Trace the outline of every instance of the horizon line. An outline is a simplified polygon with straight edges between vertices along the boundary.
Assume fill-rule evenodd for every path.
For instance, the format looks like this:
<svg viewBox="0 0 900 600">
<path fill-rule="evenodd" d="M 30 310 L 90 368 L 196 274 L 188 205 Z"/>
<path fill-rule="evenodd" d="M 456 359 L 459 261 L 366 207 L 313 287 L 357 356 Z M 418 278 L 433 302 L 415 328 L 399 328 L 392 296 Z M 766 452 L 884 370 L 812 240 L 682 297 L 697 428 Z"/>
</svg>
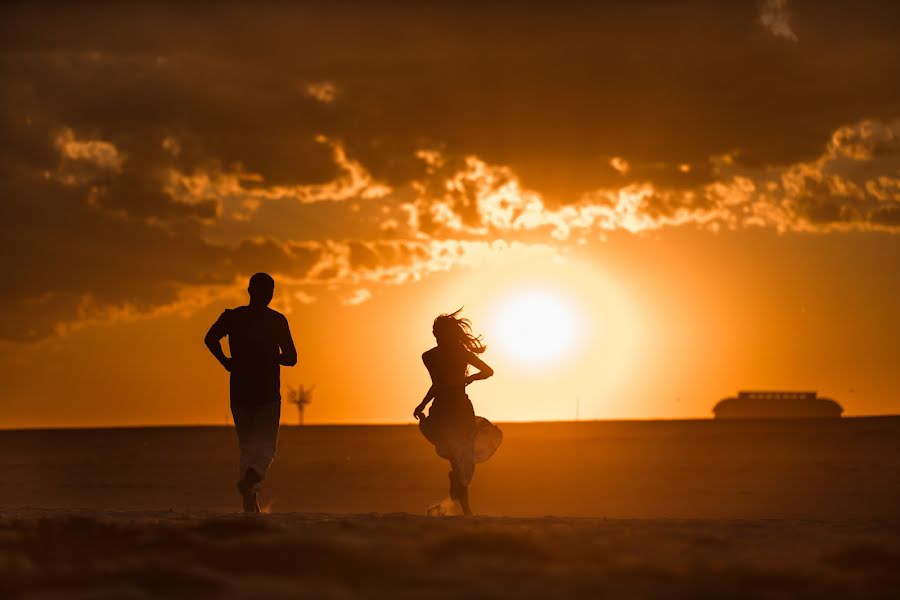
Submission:
<svg viewBox="0 0 900 600">
<path fill-rule="evenodd" d="M 810 417 L 798 418 L 771 417 L 718 419 L 713 417 L 657 418 L 618 418 L 541 420 L 503 421 L 495 421 L 497 425 L 544 424 L 577 424 L 653 422 L 724 422 L 774 421 L 783 422 L 835 421 L 869 419 L 900 418 L 900 413 L 884 413 L 880 414 L 849 415 L 833 418 Z M 208 423 L 196 423 L 192 424 L 134 424 L 112 425 L 71 425 L 8 427 L 0 426 L 0 433 L 9 432 L 44 431 L 122 430 L 149 429 L 183 429 L 216 428 L 233 428 L 234 424 Z M 289 423 L 281 423 L 280 427 L 298 428 L 377 427 L 392 427 L 417 426 L 417 422 L 334 422 L 303 424 Z"/>
</svg>

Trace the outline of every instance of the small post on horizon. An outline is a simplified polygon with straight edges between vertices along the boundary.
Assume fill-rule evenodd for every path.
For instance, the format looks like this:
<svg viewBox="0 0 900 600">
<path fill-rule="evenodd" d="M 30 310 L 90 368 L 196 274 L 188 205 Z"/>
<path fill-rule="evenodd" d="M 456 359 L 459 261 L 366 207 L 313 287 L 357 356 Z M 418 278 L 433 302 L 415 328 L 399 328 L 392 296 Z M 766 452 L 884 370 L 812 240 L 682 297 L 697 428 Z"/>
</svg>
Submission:
<svg viewBox="0 0 900 600">
<path fill-rule="evenodd" d="M 580 396 L 576 395 L 575 419 L 576 424 L 579 420 L 580 416 Z"/>
<path fill-rule="evenodd" d="M 288 401 L 296 406 L 298 410 L 298 425 L 303 427 L 304 423 L 305 409 L 312 401 L 312 395 L 316 386 L 314 385 L 308 387 L 303 384 L 299 384 L 296 388 L 288 387 Z"/>
</svg>

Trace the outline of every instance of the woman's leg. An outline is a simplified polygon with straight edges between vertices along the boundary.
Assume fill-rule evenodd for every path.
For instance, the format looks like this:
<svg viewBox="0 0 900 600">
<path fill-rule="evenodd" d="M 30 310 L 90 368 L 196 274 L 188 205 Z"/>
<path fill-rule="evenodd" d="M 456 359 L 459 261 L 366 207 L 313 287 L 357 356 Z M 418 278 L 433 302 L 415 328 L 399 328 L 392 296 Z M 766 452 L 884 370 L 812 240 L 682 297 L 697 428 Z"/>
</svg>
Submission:
<svg viewBox="0 0 900 600">
<path fill-rule="evenodd" d="M 467 469 L 459 464 L 455 461 L 451 461 L 452 470 L 448 474 L 450 481 L 450 497 L 459 503 L 465 515 L 473 515 L 469 502 L 468 486 L 463 477 L 465 473 L 469 473 L 468 479 L 471 480 L 471 473 L 474 472 L 474 464 Z"/>
<path fill-rule="evenodd" d="M 449 494 L 451 499 L 458 500 L 459 492 L 459 485 L 455 470 L 454 471 L 452 462 L 451 461 L 451 470 L 448 475 L 450 486 Z"/>
</svg>

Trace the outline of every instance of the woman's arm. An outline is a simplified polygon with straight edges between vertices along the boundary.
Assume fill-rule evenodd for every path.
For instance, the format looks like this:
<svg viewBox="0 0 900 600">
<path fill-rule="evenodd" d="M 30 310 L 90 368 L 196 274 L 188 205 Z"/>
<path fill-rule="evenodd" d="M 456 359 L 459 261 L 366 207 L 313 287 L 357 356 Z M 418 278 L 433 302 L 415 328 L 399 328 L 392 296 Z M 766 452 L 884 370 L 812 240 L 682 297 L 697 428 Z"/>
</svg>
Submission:
<svg viewBox="0 0 900 600">
<path fill-rule="evenodd" d="M 479 369 L 479 371 L 466 377 L 465 384 L 468 385 L 474 381 L 483 380 L 491 377 L 494 373 L 493 369 L 473 353 L 469 353 L 467 360 L 469 364 Z"/>
<path fill-rule="evenodd" d="M 425 397 L 423 399 L 414 411 L 413 415 L 416 420 L 420 419 L 424 417 L 424 410 L 427 406 L 430 401 L 435 397 L 434 385 L 433 383 L 426 393 Z"/>
</svg>

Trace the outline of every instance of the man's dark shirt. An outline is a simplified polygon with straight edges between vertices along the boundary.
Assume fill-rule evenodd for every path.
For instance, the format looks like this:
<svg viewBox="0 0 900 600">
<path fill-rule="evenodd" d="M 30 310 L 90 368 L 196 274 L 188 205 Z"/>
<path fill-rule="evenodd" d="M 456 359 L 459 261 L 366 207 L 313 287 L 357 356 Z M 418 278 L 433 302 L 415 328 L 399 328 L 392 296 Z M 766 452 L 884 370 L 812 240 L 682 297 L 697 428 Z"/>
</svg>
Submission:
<svg viewBox="0 0 900 600">
<path fill-rule="evenodd" d="M 232 405 L 262 404 L 280 400 L 280 358 L 282 354 L 297 357 L 287 320 L 282 314 L 267 307 L 242 306 L 234 309 L 224 311 L 212 329 L 228 336 L 231 358 L 230 392 Z"/>
</svg>

